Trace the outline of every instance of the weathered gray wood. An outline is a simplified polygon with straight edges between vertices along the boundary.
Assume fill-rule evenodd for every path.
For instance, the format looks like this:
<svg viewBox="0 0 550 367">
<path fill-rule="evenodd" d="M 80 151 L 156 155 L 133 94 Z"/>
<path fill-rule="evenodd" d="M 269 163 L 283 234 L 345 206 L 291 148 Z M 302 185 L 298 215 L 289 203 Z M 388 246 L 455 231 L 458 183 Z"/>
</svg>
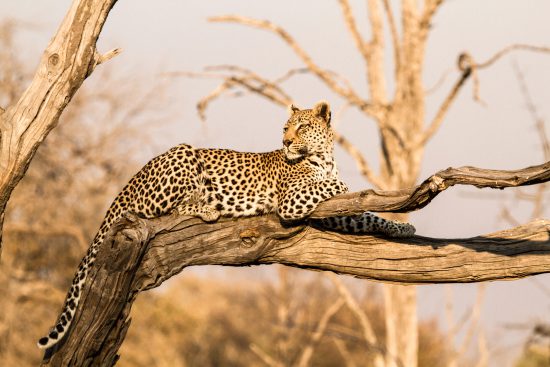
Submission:
<svg viewBox="0 0 550 367">
<path fill-rule="evenodd" d="M 418 236 L 400 240 L 368 235 L 349 235 L 327 231 L 306 224 L 284 227 L 275 215 L 235 219 L 224 219 L 208 225 L 197 218 L 181 217 L 175 214 L 149 220 L 141 219 L 130 214 L 116 224 L 111 230 L 92 270 L 68 338 L 55 347 L 52 358 L 44 361 L 44 366 L 106 366 L 115 364 L 118 350 L 129 327 L 129 313 L 133 302 L 139 292 L 156 287 L 188 266 L 209 265 L 245 266 L 276 263 L 313 270 L 326 270 L 372 280 L 402 283 L 463 283 L 505 279 L 510 280 L 550 271 L 550 220 L 538 220 L 525 225 L 487 235 L 464 239 L 437 239 Z M 449 169 L 441 172 L 409 192 L 408 198 L 401 192 L 378 192 L 376 198 L 377 208 L 384 206 L 384 197 L 388 197 L 388 207 L 415 208 L 426 204 L 435 196 L 429 193 L 416 195 L 432 183 L 437 183 L 430 192 L 439 192 L 454 184 L 467 183 L 482 187 L 520 186 L 549 180 L 547 164 L 516 171 L 493 171 L 474 168 Z M 341 207 L 325 211 L 328 216 L 343 211 Z M 358 204 L 364 209 L 370 209 L 368 199 Z M 342 201 L 334 197 L 322 206 L 330 208 L 332 201 Z M 364 194 L 349 194 L 363 198 Z"/>
</svg>

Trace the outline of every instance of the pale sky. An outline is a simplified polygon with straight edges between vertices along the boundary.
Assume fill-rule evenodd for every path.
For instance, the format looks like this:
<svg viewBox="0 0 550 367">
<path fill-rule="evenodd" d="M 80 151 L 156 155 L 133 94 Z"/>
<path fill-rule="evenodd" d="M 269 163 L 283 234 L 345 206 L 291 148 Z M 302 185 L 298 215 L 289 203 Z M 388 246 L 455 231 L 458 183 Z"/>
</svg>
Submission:
<svg viewBox="0 0 550 367">
<path fill-rule="evenodd" d="M 92 78 L 107 70 L 114 75 L 140 77 L 153 83 L 162 79 L 165 71 L 199 71 L 206 65 L 234 64 L 249 68 L 268 77 L 280 76 L 288 69 L 302 66 L 299 59 L 273 34 L 236 25 L 208 23 L 207 16 L 237 14 L 268 20 L 282 26 L 325 68 L 338 71 L 348 78 L 362 95 L 366 94 L 362 61 L 347 32 L 336 0 L 265 1 L 251 0 L 217 1 L 167 1 L 120 0 L 112 11 L 100 38 L 99 47 L 101 53 L 120 46 L 124 53 L 97 69 Z M 520 67 L 543 120 L 550 121 L 550 56 L 519 51 L 504 58 L 491 68 L 480 72 L 480 93 L 485 105 L 473 102 L 471 81 L 464 87 L 449 113 L 441 129 L 427 146 L 420 180 L 446 167 L 467 165 L 498 169 L 515 169 L 543 162 L 537 136 L 514 75 L 513 62 Z M 543 0 L 447 0 L 435 17 L 427 52 L 424 77 L 427 87 L 432 86 L 447 70 L 452 71 L 441 88 L 427 98 L 428 120 L 432 116 L 456 78 L 456 57 L 465 49 L 478 61 L 483 61 L 504 46 L 515 42 L 550 46 L 550 2 Z M 154 137 L 155 145 L 144 154 L 143 161 L 181 142 L 202 146 L 221 147 L 245 151 L 265 151 L 279 148 L 281 129 L 287 112 L 257 97 L 225 98 L 210 106 L 206 127 L 200 123 L 194 107 L 198 100 L 212 90 L 220 82 L 213 80 L 191 80 L 182 78 L 175 81 L 170 91 L 174 104 L 174 123 Z M 538 320 L 549 322 L 550 298 L 541 291 L 531 279 L 510 282 L 493 282 L 488 285 L 481 321 L 487 333 L 490 348 L 497 350 L 492 357 L 492 366 L 506 366 L 520 352 L 525 335 L 502 327 L 507 323 L 531 323 Z M 480 191 L 473 188 L 455 187 L 442 194 L 424 209 L 410 216 L 420 235 L 438 237 L 469 237 L 506 228 L 508 224 L 496 219 L 504 202 L 511 204 L 512 191 Z M 65 0 L 5 0 L 0 3 L 0 17 L 20 20 L 30 24 L 19 36 L 21 56 L 35 64 L 71 3 Z M 377 168 L 378 140 L 373 124 L 352 110 L 346 110 L 336 127 L 359 147 L 373 166 Z M 342 101 L 310 76 L 301 76 L 285 84 L 301 107 L 307 107 L 321 99 L 329 100 L 334 110 L 342 106 Z M 421 286 L 418 293 L 419 313 L 422 318 L 442 317 L 444 309 L 443 286 Z M 346 155 L 338 149 L 337 154 L 342 178 L 355 190 L 367 187 Z M 458 318 L 474 302 L 476 285 L 458 285 L 454 288 Z M 365 1 L 351 1 L 361 30 L 367 34 Z M 528 221 L 528 206 L 512 204 L 509 209 L 522 222 Z M 548 283 L 550 275 L 535 277 L 541 283 Z M 486 197 L 480 198 L 471 194 L 485 193 Z"/>
</svg>

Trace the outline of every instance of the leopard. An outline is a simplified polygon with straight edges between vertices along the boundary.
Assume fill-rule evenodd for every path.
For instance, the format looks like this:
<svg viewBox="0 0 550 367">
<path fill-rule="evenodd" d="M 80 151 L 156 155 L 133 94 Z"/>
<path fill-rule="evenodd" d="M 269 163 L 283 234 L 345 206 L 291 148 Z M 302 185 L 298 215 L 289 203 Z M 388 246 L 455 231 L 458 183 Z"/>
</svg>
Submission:
<svg viewBox="0 0 550 367">
<path fill-rule="evenodd" d="M 276 213 L 283 223 L 290 224 L 306 220 L 320 203 L 334 196 L 348 192 L 348 187 L 340 179 L 334 157 L 334 135 L 331 124 L 331 111 L 328 102 L 320 101 L 309 109 L 301 109 L 293 105 L 289 106 L 289 117 L 283 128 L 282 148 L 266 153 L 240 152 L 226 149 L 198 148 L 185 144 L 178 145 L 151 160 L 131 178 L 111 204 L 86 254 L 80 263 L 55 326 L 37 344 L 40 349 L 52 348 L 65 336 L 75 315 L 88 274 L 96 259 L 99 250 L 111 226 L 128 211 L 145 218 L 153 218 L 176 211 L 180 214 L 198 217 L 207 222 L 213 222 L 222 217 L 233 217 L 253 216 Z M 319 223 L 326 229 L 351 233 L 378 233 L 392 237 L 410 237 L 416 232 L 412 224 L 384 219 L 368 211 L 359 215 L 319 219 Z"/>
</svg>

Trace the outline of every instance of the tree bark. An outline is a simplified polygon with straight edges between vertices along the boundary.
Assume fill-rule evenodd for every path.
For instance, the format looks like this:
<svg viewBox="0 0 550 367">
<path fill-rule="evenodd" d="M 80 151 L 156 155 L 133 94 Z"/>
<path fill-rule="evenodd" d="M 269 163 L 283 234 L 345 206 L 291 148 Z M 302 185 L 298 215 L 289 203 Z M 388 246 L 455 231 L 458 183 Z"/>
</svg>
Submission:
<svg viewBox="0 0 550 367">
<path fill-rule="evenodd" d="M 550 271 L 550 220 L 538 220 L 512 229 L 466 239 L 439 239 L 417 236 L 406 239 L 391 239 L 370 235 L 352 235 L 327 231 L 312 225 L 283 226 L 275 215 L 234 219 L 223 219 L 212 224 L 203 223 L 199 218 L 181 217 L 175 214 L 148 220 L 129 214 L 112 227 L 99 253 L 84 290 L 82 299 L 67 339 L 48 351 L 43 366 L 112 366 L 118 358 L 117 352 L 124 339 L 130 323 L 129 315 L 132 304 L 139 292 L 156 287 L 188 266 L 209 265 L 245 266 L 277 263 L 306 269 L 331 271 L 361 278 L 402 284 L 441 283 L 461 283 L 520 278 Z M 478 187 L 501 187 L 500 179 L 483 182 L 471 176 L 461 176 L 462 169 L 444 171 L 453 173 L 442 182 L 475 182 Z M 521 177 L 536 169 L 531 167 L 517 171 L 489 171 L 470 168 L 469 172 L 476 172 L 482 176 L 493 172 L 499 177 L 514 175 Z M 547 177 L 548 165 L 540 165 L 535 177 Z M 387 196 L 390 201 L 403 193 L 379 192 L 377 197 Z M 530 179 L 520 179 L 511 185 L 519 186 L 531 183 Z M 340 198 L 332 198 L 318 210 L 324 210 Z M 428 180 L 410 191 L 411 195 L 422 190 Z M 420 206 L 404 199 L 413 208 Z M 439 191 L 449 186 L 435 185 Z M 442 177 L 441 172 L 431 177 Z M 362 203 L 363 209 L 370 209 Z M 422 195 L 416 200 L 424 200 Z"/>
<path fill-rule="evenodd" d="M 108 14 L 117 0 L 75 0 L 64 19 L 57 32 L 44 52 L 32 82 L 16 103 L 4 109 L 0 108 L 0 256 L 2 247 L 2 227 L 6 206 L 13 190 L 24 175 L 39 145 L 56 125 L 62 112 L 85 79 L 89 76 L 97 65 L 116 55 L 119 50 L 114 50 L 102 56 L 96 51 L 96 43 Z"/>
</svg>

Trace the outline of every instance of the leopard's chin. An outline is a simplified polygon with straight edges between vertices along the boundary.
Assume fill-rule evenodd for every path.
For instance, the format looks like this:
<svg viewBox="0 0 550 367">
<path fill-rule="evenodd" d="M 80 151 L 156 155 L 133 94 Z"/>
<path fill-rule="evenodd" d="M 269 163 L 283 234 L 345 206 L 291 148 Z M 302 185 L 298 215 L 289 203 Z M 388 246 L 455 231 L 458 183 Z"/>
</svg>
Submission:
<svg viewBox="0 0 550 367">
<path fill-rule="evenodd" d="M 284 154 L 287 160 L 292 161 L 294 161 L 300 159 L 304 157 L 304 154 L 302 154 L 298 152 L 293 152 L 288 149 L 284 149 Z"/>
<path fill-rule="evenodd" d="M 292 150 L 288 147 L 284 147 L 283 151 L 287 160 L 293 161 L 301 159 L 307 156 L 308 155 L 308 151 L 307 147 L 303 147 L 296 150 Z"/>
</svg>

